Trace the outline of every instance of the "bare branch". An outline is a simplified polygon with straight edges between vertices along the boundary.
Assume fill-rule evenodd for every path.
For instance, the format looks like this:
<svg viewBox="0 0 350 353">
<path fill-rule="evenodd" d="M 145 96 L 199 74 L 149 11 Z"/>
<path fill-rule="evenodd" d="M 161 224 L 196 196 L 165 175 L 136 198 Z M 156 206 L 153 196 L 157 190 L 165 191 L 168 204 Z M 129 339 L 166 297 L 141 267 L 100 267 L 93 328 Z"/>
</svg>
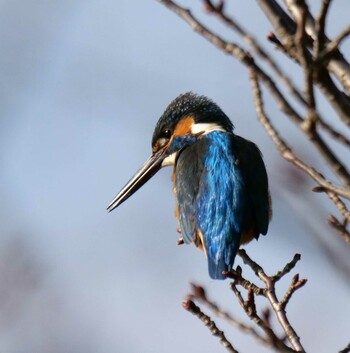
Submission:
<svg viewBox="0 0 350 353">
<path fill-rule="evenodd" d="M 267 38 L 300 66 L 304 76 L 303 92 L 292 80 L 269 53 L 267 53 L 254 37 L 233 18 L 225 13 L 225 0 L 202 0 L 208 13 L 216 16 L 219 21 L 238 34 L 240 38 L 237 42 L 229 41 L 206 26 L 194 16 L 190 10 L 182 7 L 172 0 L 157 0 L 178 15 L 195 31 L 219 49 L 235 58 L 247 68 L 249 73 L 257 116 L 282 157 L 311 177 L 318 184 L 312 191 L 325 193 L 341 213 L 341 219 L 331 215 L 328 220 L 332 227 L 338 231 L 346 242 L 350 243 L 350 234 L 348 227 L 350 220 L 350 213 L 342 197 L 350 200 L 350 172 L 343 156 L 331 147 L 327 140 L 329 136 L 346 147 L 350 147 L 350 138 L 324 120 L 318 111 L 315 90 L 317 86 L 339 116 L 346 125 L 350 127 L 350 65 L 339 50 L 339 46 L 350 34 L 350 26 L 346 27 L 342 32 L 331 41 L 326 36 L 326 22 L 332 0 L 323 0 L 315 19 L 310 12 L 306 0 L 284 0 L 293 18 L 274 0 L 256 0 L 268 17 L 277 35 L 270 33 Z M 239 250 L 238 254 L 264 284 L 256 284 L 243 277 L 241 266 L 227 272 L 226 277 L 234 279 L 230 285 L 240 304 L 249 318 L 259 326 L 258 330 L 238 319 L 208 298 L 203 287 L 192 284 L 192 291 L 183 304 L 184 308 L 198 317 L 230 352 L 237 352 L 209 316 L 205 314 L 194 302 L 200 301 L 214 313 L 242 331 L 250 334 L 260 342 L 270 346 L 281 352 L 305 352 L 299 337 L 290 323 L 286 313 L 286 308 L 293 294 L 308 281 L 295 274 L 282 299 L 277 297 L 275 286 L 278 281 L 295 267 L 300 258 L 299 253 L 280 271 L 273 276 L 268 276 L 262 267 L 250 258 L 244 250 Z M 266 114 L 261 89 L 262 84 L 278 105 L 280 110 L 299 128 L 338 178 L 334 183 L 320 172 L 324 169 L 315 169 L 297 156 Z M 282 339 L 276 334 L 266 311 L 259 315 L 255 296 L 266 297 L 285 334 Z M 338 79 L 344 88 L 339 88 L 334 80 Z M 247 51 L 242 39 L 249 45 L 251 52 Z M 292 95 L 284 94 L 283 88 L 287 88 Z M 349 344 L 341 353 L 350 351 Z M 323 138 L 321 128 L 328 135 Z M 239 286 L 244 289 L 240 293 Z"/>
<path fill-rule="evenodd" d="M 322 139 L 315 129 L 309 129 L 308 125 L 303 125 L 303 119 L 291 105 L 283 95 L 269 75 L 262 70 L 262 68 L 257 65 L 249 53 L 245 52 L 238 44 L 231 42 L 227 42 L 220 37 L 209 30 L 195 18 L 189 10 L 182 7 L 170 0 L 158 0 L 175 12 L 187 22 L 190 26 L 213 44 L 236 58 L 249 68 L 254 68 L 255 72 L 264 83 L 279 104 L 281 108 L 298 126 L 304 130 L 309 138 L 337 175 L 341 177 L 346 185 L 350 185 L 350 175 L 346 168 Z M 349 106 L 349 113 L 350 111 L 350 104 Z M 350 191 L 346 193 L 350 194 Z"/>
<path fill-rule="evenodd" d="M 314 93 L 314 84 L 313 80 L 314 74 L 314 70 L 313 59 L 310 60 L 310 54 L 307 48 L 306 42 L 307 42 L 306 24 L 307 16 L 309 12 L 308 7 L 305 1 L 299 1 L 299 16 L 296 17 L 297 29 L 294 38 L 295 45 L 297 49 L 298 59 L 303 69 L 304 75 L 304 88 L 308 109 L 307 117 L 306 118 L 302 125 L 304 129 L 314 135 L 316 127 L 316 123 L 319 118 L 316 112 L 316 107 Z"/>
<path fill-rule="evenodd" d="M 306 352 L 301 344 L 300 339 L 291 325 L 287 317 L 286 312 L 283 306 L 278 300 L 275 291 L 275 283 L 272 277 L 269 277 L 260 266 L 251 259 L 243 249 L 240 249 L 238 252 L 245 264 L 248 264 L 259 278 L 264 282 L 266 286 L 266 290 L 265 294 L 275 312 L 278 319 L 288 339 L 295 350 L 299 352 Z"/>
<path fill-rule="evenodd" d="M 335 55 L 331 59 L 328 64 L 328 70 L 334 74 L 345 89 L 349 95 L 350 91 L 350 66 L 343 56 L 339 50 L 334 53 Z M 317 41 L 319 33 L 317 31 L 315 20 L 312 16 L 308 10 L 306 21 L 306 31 L 313 41 Z M 301 15 L 302 8 L 305 1 L 303 0 L 285 0 L 289 10 L 292 14 L 296 20 Z M 321 20 L 322 22 L 323 11 L 328 12 L 328 6 L 323 4 L 321 10 Z M 323 32 L 322 41 L 325 43 L 329 43 L 329 40 Z M 326 16 L 326 13 L 323 15 Z"/>
<path fill-rule="evenodd" d="M 159 0 L 160 4 L 161 3 L 173 11 L 179 16 L 188 24 L 190 25 L 192 29 L 200 34 L 210 42 L 219 48 L 232 55 L 242 62 L 248 65 L 253 61 L 249 53 L 248 53 L 242 48 L 234 42 L 228 42 L 224 40 L 218 35 L 215 34 L 206 27 L 201 23 L 192 15 L 191 11 L 177 4 L 171 0 Z"/>
<path fill-rule="evenodd" d="M 260 327 L 264 331 L 267 336 L 271 346 L 277 349 L 281 352 L 291 353 L 295 351 L 286 345 L 283 340 L 279 338 L 269 324 L 269 323 L 264 320 L 258 315 L 256 311 L 255 304 L 251 305 L 252 299 L 245 301 L 242 296 L 242 295 L 238 289 L 236 283 L 232 281 L 231 288 L 248 317 Z M 249 296 L 251 296 L 253 292 L 251 290 Z"/>
<path fill-rule="evenodd" d="M 339 49 L 339 47 L 342 41 L 347 38 L 350 34 L 350 25 L 349 25 L 337 36 L 332 40 L 334 41 L 329 42 L 326 47 L 319 55 L 317 59 L 320 63 L 326 62 L 330 60 L 332 56 L 334 56 Z"/>
<path fill-rule="evenodd" d="M 341 223 L 335 216 L 331 215 L 328 220 L 329 224 L 333 226 L 340 234 L 344 239 L 346 242 L 350 244 L 350 232 L 346 229 L 347 223 L 347 221 Z"/>
<path fill-rule="evenodd" d="M 294 96 L 302 105 L 307 106 L 307 103 L 301 93 L 292 81 L 290 77 L 282 70 L 278 64 L 264 49 L 251 34 L 250 34 L 234 19 L 226 14 L 223 6 L 215 7 L 210 0 L 203 0 L 210 7 L 211 11 L 210 13 L 214 14 L 225 23 L 228 27 L 232 29 L 237 33 L 250 45 L 254 52 L 258 54 L 271 68 L 275 74 L 279 77 L 289 90 Z"/>
<path fill-rule="evenodd" d="M 208 298 L 205 289 L 201 286 L 191 283 L 191 291 L 183 305 L 185 309 L 197 316 L 210 330 L 213 334 L 220 337 L 221 342 L 229 349 L 233 349 L 228 344 L 223 332 L 221 332 L 207 314 L 203 313 L 199 306 L 197 306 L 193 301 L 199 301 L 207 306 L 216 315 L 224 319 L 242 331 L 250 334 L 260 342 L 275 349 L 280 352 L 290 353 L 297 352 L 304 352 L 299 339 L 289 322 L 285 312 L 285 308 L 295 291 L 300 288 L 306 283 L 305 279 L 299 280 L 299 276 L 295 275 L 285 295 L 281 301 L 277 299 L 274 285 L 278 281 L 292 269 L 300 259 L 300 255 L 296 254 L 291 262 L 285 265 L 284 269 L 280 271 L 274 276 L 268 277 L 262 267 L 250 258 L 244 250 L 239 250 L 238 254 L 249 267 L 253 270 L 259 279 L 263 281 L 266 287 L 258 294 L 265 297 L 270 303 L 286 335 L 280 339 L 271 326 L 270 319 L 270 309 L 262 311 L 262 317 L 258 314 L 255 299 L 255 293 L 252 286 L 243 288 L 247 289 L 247 299 L 245 300 L 237 287 L 248 282 L 242 275 L 242 269 L 237 265 L 237 269 L 230 272 L 231 276 L 235 280 L 229 284 L 231 288 L 248 317 L 261 328 L 265 335 L 263 335 L 252 327 L 236 319 L 233 315 L 222 309 L 214 302 Z M 285 342 L 287 338 L 293 347 L 289 347 Z"/>
<path fill-rule="evenodd" d="M 315 22 L 315 30 L 317 34 L 316 40 L 314 42 L 314 58 L 318 58 L 319 54 L 323 50 L 326 39 L 325 30 L 326 17 L 328 13 L 329 7 L 331 3 L 331 0 L 323 0 L 318 14 L 316 17 Z"/>
<path fill-rule="evenodd" d="M 228 272 L 225 272 L 225 275 L 229 278 L 231 278 L 235 280 L 235 284 L 238 284 L 244 288 L 248 291 L 252 291 L 253 292 L 257 295 L 264 295 L 264 289 L 259 287 L 255 284 L 253 282 L 249 281 L 241 276 L 242 269 L 238 265 L 236 270 L 232 270 Z"/>
<path fill-rule="evenodd" d="M 290 17 L 275 0 L 257 0 L 258 4 L 265 14 L 270 22 L 273 26 L 280 37 L 286 38 L 291 36 L 295 34 L 296 30 L 296 25 L 294 21 Z"/>
<path fill-rule="evenodd" d="M 300 262 L 301 256 L 300 254 L 295 254 L 293 259 L 288 263 L 285 266 L 282 270 L 277 272 L 274 276 L 272 276 L 273 281 L 276 282 L 279 280 L 293 269 L 296 265 L 299 260 Z"/>
<path fill-rule="evenodd" d="M 328 191 L 327 194 L 329 197 L 333 202 L 341 213 L 342 213 L 343 217 L 349 222 L 350 222 L 350 212 L 347 208 L 345 204 L 338 196 L 338 195 L 332 192 Z"/>
<path fill-rule="evenodd" d="M 350 34 L 350 25 L 346 27 L 338 36 L 334 38 L 332 42 L 329 44 L 328 49 L 331 50 L 335 51 L 339 46 L 343 40 L 347 38 Z M 334 49 L 331 48 L 333 47 Z"/>
<path fill-rule="evenodd" d="M 336 193 L 326 190 L 322 187 L 314 187 L 312 190 L 312 191 L 317 192 L 326 192 L 328 196 L 333 202 L 338 209 L 342 214 L 345 220 L 346 219 L 349 223 L 350 221 L 350 212 L 343 201 L 340 198 Z"/>
<path fill-rule="evenodd" d="M 337 131 L 330 125 L 323 120 L 322 119 L 318 119 L 318 124 L 335 140 L 336 140 L 344 145 L 348 147 L 350 147 L 350 142 L 349 138 Z"/>
<path fill-rule="evenodd" d="M 233 315 L 222 309 L 214 302 L 208 298 L 203 287 L 192 283 L 191 282 L 192 292 L 188 295 L 189 299 L 195 299 L 200 301 L 207 306 L 213 311 L 215 315 L 224 319 L 232 325 L 244 332 L 250 334 L 256 338 L 256 339 L 265 344 L 270 345 L 270 342 L 257 331 L 252 327 L 244 323 L 233 316 Z"/>
<path fill-rule="evenodd" d="M 307 5 L 305 0 L 284 0 L 284 1 L 287 6 L 289 13 L 291 14 L 298 27 L 298 22 L 300 22 L 302 17 L 304 17 L 304 25 L 305 31 L 307 34 L 312 40 L 316 40 L 315 29 L 314 31 L 315 25 L 315 21 L 310 12 Z M 308 41 L 311 42 L 313 41 Z"/>
<path fill-rule="evenodd" d="M 313 128 L 313 125 L 308 125 L 306 120 L 301 126 L 311 142 L 313 143 L 318 150 L 320 154 L 326 161 L 331 169 L 339 176 L 346 187 L 350 188 L 350 175 L 348 170 L 346 166 L 336 157 L 334 153 L 322 137 L 317 132 L 316 128 Z M 313 110 L 311 110 L 311 114 L 315 114 Z M 310 120 L 315 121 L 315 117 Z"/>
<path fill-rule="evenodd" d="M 270 137 L 275 144 L 277 148 L 280 152 L 283 158 L 284 158 L 308 174 L 321 186 L 326 190 L 331 191 L 337 194 L 345 197 L 350 199 L 350 190 L 342 188 L 338 188 L 324 178 L 322 174 L 302 161 L 294 154 L 292 150 L 287 144 L 279 135 L 277 131 L 271 123 L 264 110 L 262 98 L 262 94 L 255 70 L 251 70 L 251 75 L 250 76 L 253 87 L 253 93 L 255 101 L 256 110 L 258 118 L 264 127 Z"/>
<path fill-rule="evenodd" d="M 298 61 L 296 50 L 294 44 L 293 37 L 296 32 L 296 24 L 275 0 L 257 0 L 257 2 L 273 26 L 279 38 L 280 46 L 286 54 L 294 60 Z M 320 71 L 315 79 L 319 87 L 322 92 L 344 123 L 350 126 L 350 98 L 336 87 L 326 68 L 325 68 Z M 337 51 L 328 64 L 332 74 L 333 72 L 349 93 L 350 91 L 350 66 L 339 51 Z M 312 48 L 312 38 L 307 38 L 307 45 Z"/>
<path fill-rule="evenodd" d="M 185 300 L 182 304 L 185 309 L 193 314 L 199 318 L 208 328 L 213 335 L 219 338 L 220 342 L 229 352 L 234 353 L 239 353 L 226 338 L 223 331 L 219 330 L 214 321 L 212 321 L 210 317 L 202 312 L 200 308 L 191 300 Z"/>
<path fill-rule="evenodd" d="M 297 273 L 293 278 L 291 284 L 288 289 L 283 298 L 280 302 L 280 305 L 282 309 L 286 309 L 285 308 L 295 291 L 305 285 L 307 281 L 308 280 L 304 279 L 299 280 L 299 276 Z"/>
</svg>

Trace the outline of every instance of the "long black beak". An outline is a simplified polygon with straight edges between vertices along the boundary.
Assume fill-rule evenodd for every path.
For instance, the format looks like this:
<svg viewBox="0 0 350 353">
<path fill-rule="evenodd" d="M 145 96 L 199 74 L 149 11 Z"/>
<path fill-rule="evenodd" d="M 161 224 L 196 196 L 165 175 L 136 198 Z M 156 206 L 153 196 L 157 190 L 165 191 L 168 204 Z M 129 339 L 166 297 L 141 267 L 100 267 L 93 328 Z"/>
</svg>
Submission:
<svg viewBox="0 0 350 353">
<path fill-rule="evenodd" d="M 166 148 L 163 148 L 151 155 L 151 156 L 145 163 L 143 166 L 129 181 L 121 190 L 111 202 L 106 209 L 110 212 L 117 207 L 126 200 L 140 188 L 153 176 L 158 172 L 162 165 L 163 160 L 168 154 Z"/>
</svg>

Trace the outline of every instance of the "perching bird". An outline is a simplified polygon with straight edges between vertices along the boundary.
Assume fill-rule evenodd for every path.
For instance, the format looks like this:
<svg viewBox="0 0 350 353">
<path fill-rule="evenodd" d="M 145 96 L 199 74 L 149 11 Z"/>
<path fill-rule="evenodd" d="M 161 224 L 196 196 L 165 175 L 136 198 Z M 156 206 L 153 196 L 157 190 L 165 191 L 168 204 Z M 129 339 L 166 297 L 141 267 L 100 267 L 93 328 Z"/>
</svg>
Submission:
<svg viewBox="0 0 350 353">
<path fill-rule="evenodd" d="M 190 92 L 180 95 L 168 106 L 156 125 L 152 140 L 152 154 L 141 169 L 135 174 L 108 206 L 107 210 L 111 211 L 127 199 L 163 167 L 173 165 L 174 192 L 177 200 L 176 215 L 179 221 L 181 232 L 180 242 L 193 243 L 204 251 L 208 259 L 209 276 L 214 279 L 226 279 L 225 273 L 233 268 L 234 259 L 240 245 L 267 233 L 271 210 L 266 169 L 259 149 L 255 144 L 233 133 L 233 124 L 219 106 L 206 97 L 196 95 Z"/>
</svg>

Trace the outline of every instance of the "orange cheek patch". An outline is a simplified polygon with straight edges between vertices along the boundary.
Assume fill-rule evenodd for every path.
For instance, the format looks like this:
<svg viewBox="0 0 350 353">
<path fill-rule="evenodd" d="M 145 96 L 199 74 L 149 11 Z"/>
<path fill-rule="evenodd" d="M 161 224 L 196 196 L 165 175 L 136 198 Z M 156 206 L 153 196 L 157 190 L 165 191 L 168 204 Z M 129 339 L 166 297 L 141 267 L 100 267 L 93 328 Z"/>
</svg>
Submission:
<svg viewBox="0 0 350 353">
<path fill-rule="evenodd" d="M 175 137 L 176 135 L 181 136 L 185 135 L 189 132 L 191 128 L 194 123 L 194 121 L 193 117 L 189 116 L 188 116 L 184 118 L 177 124 L 173 134 Z"/>
</svg>

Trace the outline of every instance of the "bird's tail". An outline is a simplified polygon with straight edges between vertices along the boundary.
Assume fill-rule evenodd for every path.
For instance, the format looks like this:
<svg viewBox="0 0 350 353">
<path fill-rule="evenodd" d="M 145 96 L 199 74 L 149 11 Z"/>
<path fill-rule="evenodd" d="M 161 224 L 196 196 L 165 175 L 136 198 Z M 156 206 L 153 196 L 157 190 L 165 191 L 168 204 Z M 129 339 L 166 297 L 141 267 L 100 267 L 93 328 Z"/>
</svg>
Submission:
<svg viewBox="0 0 350 353">
<path fill-rule="evenodd" d="M 217 263 L 212 259 L 208 258 L 208 268 L 210 277 L 213 279 L 223 280 L 227 278 L 223 273 L 228 271 L 231 269 L 228 265 L 223 262 L 225 261 L 219 261 L 219 263 Z"/>
<path fill-rule="evenodd" d="M 236 254 L 239 247 L 239 242 L 235 242 L 228 245 L 222 246 L 214 251 L 208 251 L 207 255 L 208 257 L 208 269 L 210 277 L 213 279 L 223 280 L 228 277 L 222 273 L 228 272 L 232 270 Z M 213 250 L 214 248 L 210 249 Z"/>
</svg>

